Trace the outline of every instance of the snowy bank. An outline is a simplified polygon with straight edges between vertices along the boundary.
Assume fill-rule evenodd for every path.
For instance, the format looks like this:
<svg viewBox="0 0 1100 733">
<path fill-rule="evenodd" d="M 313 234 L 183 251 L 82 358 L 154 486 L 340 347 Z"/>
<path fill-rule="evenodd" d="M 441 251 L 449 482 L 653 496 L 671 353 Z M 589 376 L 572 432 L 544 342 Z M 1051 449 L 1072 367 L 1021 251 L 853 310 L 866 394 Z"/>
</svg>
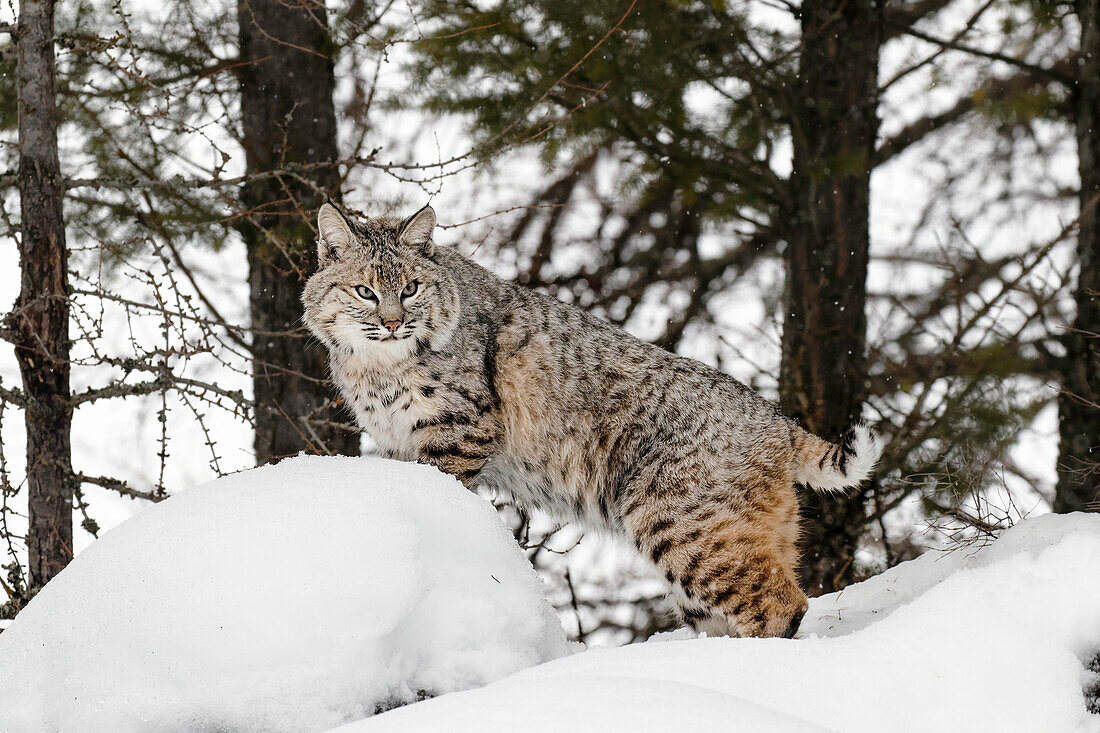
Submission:
<svg viewBox="0 0 1100 733">
<path fill-rule="evenodd" d="M 684 632 L 617 649 L 594 649 L 530 669 L 483 688 L 426 701 L 340 728 L 340 733 L 442 730 L 453 731 L 667 731 L 671 730 L 774 731 L 1008 731 L 1056 733 L 1100 730 L 1100 716 L 1087 714 L 1082 688 L 1097 681 L 1083 666 L 1100 648 L 1100 515 L 1044 516 L 1019 524 L 986 548 L 926 555 L 838 593 L 813 601 L 798 639 L 682 639 Z"/>
<path fill-rule="evenodd" d="M 559 621 L 543 597 L 537 577 L 492 508 L 452 479 L 427 466 L 373 459 L 302 457 L 224 478 L 159 504 L 108 533 L 84 552 L 31 602 L 0 638 L 0 728 L 4 731 L 318 731 L 423 696 L 476 687 L 569 652 Z"/>
</svg>

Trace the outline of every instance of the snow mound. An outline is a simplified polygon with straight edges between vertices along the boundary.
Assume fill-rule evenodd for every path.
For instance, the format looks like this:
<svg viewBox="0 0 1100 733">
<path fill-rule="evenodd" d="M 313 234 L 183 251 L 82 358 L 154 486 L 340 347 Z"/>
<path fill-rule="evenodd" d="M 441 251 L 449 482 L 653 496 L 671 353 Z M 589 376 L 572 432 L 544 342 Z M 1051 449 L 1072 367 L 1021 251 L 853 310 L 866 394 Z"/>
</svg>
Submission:
<svg viewBox="0 0 1100 733">
<path fill-rule="evenodd" d="M 128 521 L 94 543 L 40 593 L 0 637 L 0 729 L 7 731 L 299 731 L 320 730 L 422 697 L 479 686 L 570 651 L 558 619 L 542 596 L 539 580 L 491 506 L 433 467 L 375 459 L 301 457 L 224 478 L 166 501 Z"/>
<path fill-rule="evenodd" d="M 954 731 L 1043 732 L 1100 731 L 1100 716 L 1087 714 L 1082 688 L 1097 681 L 1084 667 L 1100 648 L 1100 515 L 1046 516 L 1022 522 L 985 549 L 926 555 L 841 592 L 812 601 L 800 639 L 681 639 L 682 632 L 618 649 L 595 649 L 529 669 L 486 687 L 423 702 L 340 728 L 340 733 L 412 731 L 595 731 L 626 729 L 637 731 L 700 730 L 747 731 Z"/>
</svg>

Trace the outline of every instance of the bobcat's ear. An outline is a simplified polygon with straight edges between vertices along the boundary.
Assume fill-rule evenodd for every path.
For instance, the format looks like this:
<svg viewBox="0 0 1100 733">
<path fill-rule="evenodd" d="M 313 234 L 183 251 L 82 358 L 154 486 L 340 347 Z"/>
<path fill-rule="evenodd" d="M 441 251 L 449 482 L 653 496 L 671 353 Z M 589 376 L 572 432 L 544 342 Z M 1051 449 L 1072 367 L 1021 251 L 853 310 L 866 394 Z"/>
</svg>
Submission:
<svg viewBox="0 0 1100 733">
<path fill-rule="evenodd" d="M 434 253 L 434 245 L 432 239 L 433 231 L 436 225 L 436 215 L 430 204 L 426 206 L 402 222 L 399 228 L 399 240 L 403 243 L 415 247 L 428 257 Z"/>
<path fill-rule="evenodd" d="M 318 245 L 318 257 L 319 265 L 323 267 L 341 259 L 354 242 L 354 237 L 349 223 L 339 210 L 330 203 L 325 203 L 320 208 L 317 219 L 319 236 Z"/>
</svg>

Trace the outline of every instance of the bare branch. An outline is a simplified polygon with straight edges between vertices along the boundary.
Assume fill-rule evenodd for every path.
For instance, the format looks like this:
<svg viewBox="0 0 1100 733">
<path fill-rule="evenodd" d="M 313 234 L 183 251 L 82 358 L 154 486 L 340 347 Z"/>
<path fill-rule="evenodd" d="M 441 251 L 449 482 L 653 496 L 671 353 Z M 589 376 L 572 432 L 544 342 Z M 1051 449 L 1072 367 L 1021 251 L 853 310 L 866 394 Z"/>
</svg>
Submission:
<svg viewBox="0 0 1100 733">
<path fill-rule="evenodd" d="M 25 409 L 27 405 L 27 396 L 23 391 L 18 388 L 8 389 L 0 385 L 0 400 L 8 402 Z"/>
<path fill-rule="evenodd" d="M 134 499 L 142 499 L 156 503 L 168 498 L 168 496 L 140 490 L 134 488 L 122 480 L 103 476 L 91 476 L 81 473 L 77 475 L 81 483 L 96 485 Z"/>
</svg>

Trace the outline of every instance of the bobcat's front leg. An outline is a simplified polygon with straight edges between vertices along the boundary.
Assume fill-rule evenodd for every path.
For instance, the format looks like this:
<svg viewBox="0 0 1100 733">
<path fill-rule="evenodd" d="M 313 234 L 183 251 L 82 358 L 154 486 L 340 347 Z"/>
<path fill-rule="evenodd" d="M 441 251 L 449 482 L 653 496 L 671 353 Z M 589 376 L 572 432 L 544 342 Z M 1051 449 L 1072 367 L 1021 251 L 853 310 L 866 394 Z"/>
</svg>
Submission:
<svg viewBox="0 0 1100 733">
<path fill-rule="evenodd" d="M 473 489 L 476 478 L 490 457 L 496 452 L 502 433 L 498 418 L 488 413 L 475 420 L 463 415 L 444 413 L 432 418 L 421 419 L 413 426 L 412 435 L 418 446 L 417 453 L 419 462 L 430 464 L 456 477 L 468 488 Z"/>
</svg>

